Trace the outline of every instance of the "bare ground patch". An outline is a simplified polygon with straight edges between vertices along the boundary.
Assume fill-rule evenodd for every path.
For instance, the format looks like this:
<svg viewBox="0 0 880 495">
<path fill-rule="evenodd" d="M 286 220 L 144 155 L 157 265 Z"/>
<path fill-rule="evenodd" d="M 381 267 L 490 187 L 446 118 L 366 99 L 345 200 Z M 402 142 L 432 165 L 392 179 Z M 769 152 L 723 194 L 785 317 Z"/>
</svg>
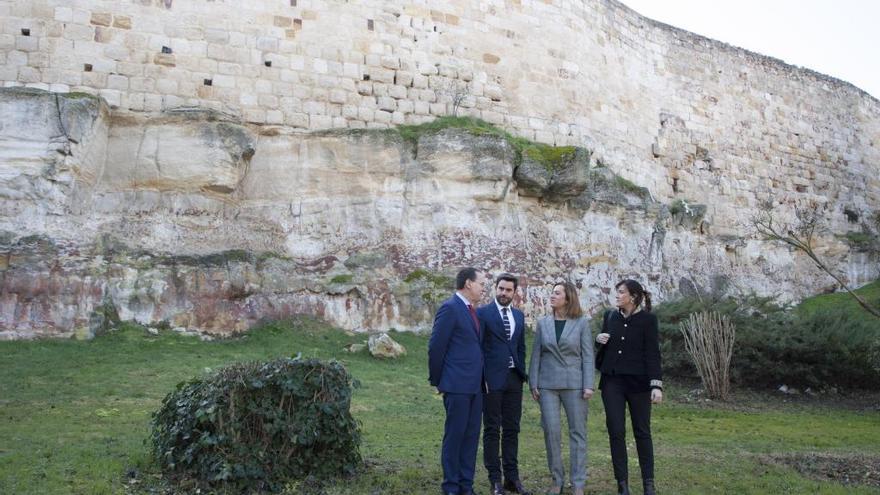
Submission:
<svg viewBox="0 0 880 495">
<path fill-rule="evenodd" d="M 864 485 L 880 488 L 880 456 L 860 455 L 842 455 L 822 453 L 800 453 L 798 454 L 780 454 L 764 456 L 766 462 L 782 465 L 793 468 L 803 475 L 810 478 L 823 481 L 834 481 L 846 485 Z"/>
</svg>

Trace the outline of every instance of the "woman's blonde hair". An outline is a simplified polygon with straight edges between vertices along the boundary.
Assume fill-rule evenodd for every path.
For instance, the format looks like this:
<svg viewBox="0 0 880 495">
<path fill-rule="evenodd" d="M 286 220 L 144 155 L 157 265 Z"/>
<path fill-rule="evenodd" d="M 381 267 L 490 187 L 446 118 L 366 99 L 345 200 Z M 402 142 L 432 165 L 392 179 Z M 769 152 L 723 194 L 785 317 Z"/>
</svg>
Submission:
<svg viewBox="0 0 880 495">
<path fill-rule="evenodd" d="M 565 318 L 570 319 L 575 319 L 580 317 L 583 315 L 583 311 L 580 305 L 577 289 L 571 282 L 559 282 L 554 284 L 554 288 L 558 286 L 562 286 L 566 299 L 566 303 L 563 309 Z"/>
</svg>

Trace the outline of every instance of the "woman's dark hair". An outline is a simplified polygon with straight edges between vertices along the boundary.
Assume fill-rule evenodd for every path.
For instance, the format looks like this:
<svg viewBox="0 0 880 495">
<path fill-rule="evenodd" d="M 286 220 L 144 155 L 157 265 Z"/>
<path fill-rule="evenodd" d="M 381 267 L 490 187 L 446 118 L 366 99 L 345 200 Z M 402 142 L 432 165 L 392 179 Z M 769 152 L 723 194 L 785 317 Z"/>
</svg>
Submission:
<svg viewBox="0 0 880 495">
<path fill-rule="evenodd" d="M 618 289 L 621 285 L 625 286 L 631 296 L 636 307 L 641 306 L 644 302 L 644 309 L 649 312 L 650 312 L 652 308 L 650 292 L 644 289 L 640 283 L 631 279 L 625 279 L 615 284 L 615 289 Z"/>
<path fill-rule="evenodd" d="M 559 282 L 554 284 L 554 288 L 558 286 L 562 286 L 566 299 L 566 303 L 563 310 L 565 314 L 565 319 L 577 319 L 583 315 L 583 311 L 580 305 L 577 289 L 574 284 L 567 282 Z"/>
</svg>

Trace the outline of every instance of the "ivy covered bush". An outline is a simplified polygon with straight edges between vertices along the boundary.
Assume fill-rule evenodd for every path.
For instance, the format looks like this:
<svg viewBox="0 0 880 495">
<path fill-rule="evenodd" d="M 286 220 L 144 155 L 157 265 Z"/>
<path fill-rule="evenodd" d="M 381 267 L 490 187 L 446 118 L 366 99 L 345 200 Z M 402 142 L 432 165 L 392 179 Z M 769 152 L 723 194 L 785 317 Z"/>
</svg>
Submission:
<svg viewBox="0 0 880 495">
<path fill-rule="evenodd" d="M 164 471 L 180 482 L 235 491 L 279 490 L 286 481 L 307 477 L 322 478 L 351 474 L 361 465 L 359 428 L 349 411 L 353 380 L 341 363 L 283 358 L 271 361 L 233 364 L 206 376 L 182 383 L 164 399 L 161 408 L 152 415 L 152 451 Z"/>
</svg>

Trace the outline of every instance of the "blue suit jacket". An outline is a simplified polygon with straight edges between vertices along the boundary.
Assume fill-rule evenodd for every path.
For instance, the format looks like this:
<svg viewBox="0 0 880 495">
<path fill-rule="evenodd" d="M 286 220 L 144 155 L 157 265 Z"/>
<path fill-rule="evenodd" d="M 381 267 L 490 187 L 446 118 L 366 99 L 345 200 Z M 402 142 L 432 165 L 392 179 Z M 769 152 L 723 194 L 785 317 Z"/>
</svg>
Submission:
<svg viewBox="0 0 880 495">
<path fill-rule="evenodd" d="M 490 391 L 500 390 L 505 387 L 509 368 L 510 357 L 513 357 L 515 369 L 524 381 L 528 381 L 525 369 L 525 360 L 526 348 L 524 335 L 525 331 L 524 314 L 516 308 L 511 308 L 512 317 L 515 323 L 515 328 L 512 340 L 508 341 L 502 318 L 494 301 L 479 308 L 477 312 L 481 326 L 481 333 L 485 363 L 485 378 Z"/>
<path fill-rule="evenodd" d="M 441 305 L 436 313 L 432 333 L 428 347 L 429 369 L 429 383 L 443 392 L 472 394 L 481 392 L 483 380 L 483 357 L 477 327 L 466 305 L 456 294 Z"/>
</svg>

